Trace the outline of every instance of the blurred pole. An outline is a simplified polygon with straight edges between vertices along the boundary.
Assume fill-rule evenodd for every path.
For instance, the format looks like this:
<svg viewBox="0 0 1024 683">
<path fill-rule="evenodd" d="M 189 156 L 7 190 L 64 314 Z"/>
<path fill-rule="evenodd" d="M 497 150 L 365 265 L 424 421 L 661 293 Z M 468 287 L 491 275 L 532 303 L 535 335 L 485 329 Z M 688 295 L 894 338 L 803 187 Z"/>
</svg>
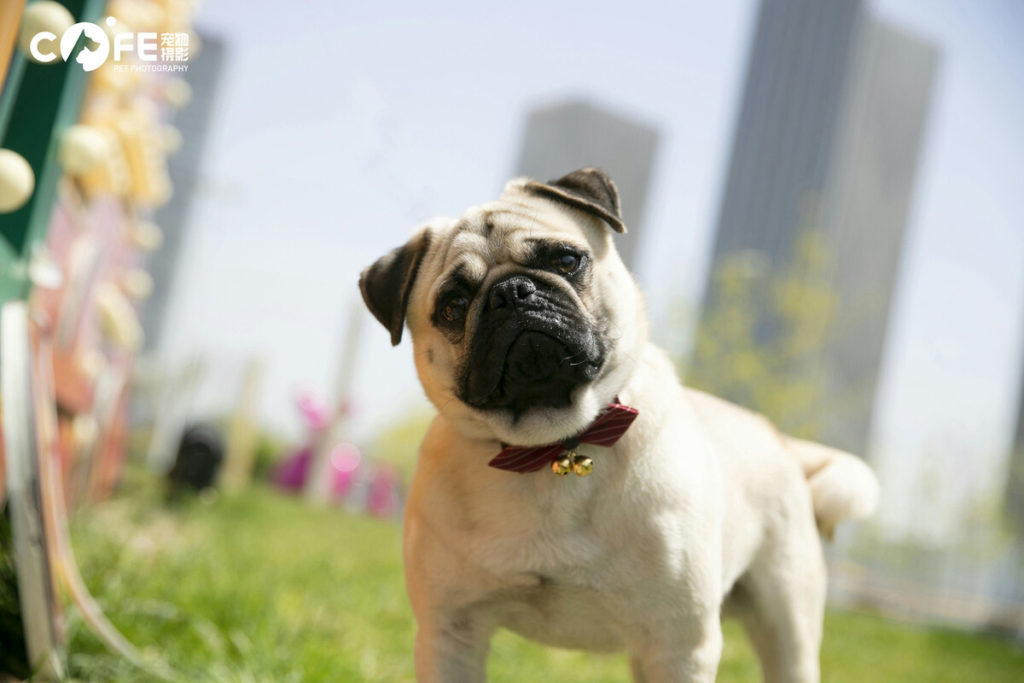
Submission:
<svg viewBox="0 0 1024 683">
<path fill-rule="evenodd" d="M 258 403 L 258 397 L 265 372 L 266 364 L 261 358 L 251 358 L 246 365 L 236 408 L 231 417 L 227 438 L 227 448 L 225 464 L 221 474 L 221 485 L 226 492 L 237 492 L 248 486 L 251 481 L 257 432 L 254 427 Z"/>
<path fill-rule="evenodd" d="M 305 489 L 306 498 L 314 503 L 323 504 L 328 502 L 331 494 L 331 481 L 330 453 L 333 446 L 343 440 L 346 431 L 350 389 L 354 373 L 363 316 L 362 302 L 357 300 L 350 304 L 344 342 L 341 347 L 334 385 L 334 406 L 329 423 L 317 436 Z"/>
<path fill-rule="evenodd" d="M 196 393 L 200 381 L 205 373 L 205 362 L 202 356 L 196 355 L 187 360 L 178 372 L 166 378 L 159 392 L 158 405 L 146 457 L 147 465 L 151 470 L 160 474 L 166 474 L 172 467 L 179 443 L 190 415 L 192 400 Z"/>
<path fill-rule="evenodd" d="M 120 359 L 104 367 L 97 380 L 93 405 L 89 414 L 96 426 L 96 432 L 90 442 L 88 450 L 83 451 L 83 458 L 80 463 L 81 477 L 77 483 L 79 487 L 78 500 L 85 502 L 97 502 L 105 498 L 109 493 L 106 484 L 105 470 L 107 465 L 104 461 L 108 456 L 108 441 L 116 420 L 131 369 Z"/>
</svg>

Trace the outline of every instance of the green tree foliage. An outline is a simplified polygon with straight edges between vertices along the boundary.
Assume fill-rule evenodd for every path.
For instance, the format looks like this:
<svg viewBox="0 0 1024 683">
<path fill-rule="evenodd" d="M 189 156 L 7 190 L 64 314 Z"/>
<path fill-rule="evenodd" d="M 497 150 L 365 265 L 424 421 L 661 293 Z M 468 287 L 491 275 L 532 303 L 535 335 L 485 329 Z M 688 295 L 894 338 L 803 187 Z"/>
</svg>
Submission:
<svg viewBox="0 0 1024 683">
<path fill-rule="evenodd" d="M 434 410 L 424 407 L 410 412 L 404 417 L 390 424 L 381 431 L 369 449 L 369 453 L 375 461 L 390 463 L 395 467 L 406 484 L 411 482 L 421 442 L 434 416 Z"/>
<path fill-rule="evenodd" d="M 785 431 L 812 439 L 821 433 L 821 407 L 826 398 L 827 376 L 823 363 L 823 351 L 831 341 L 838 299 L 831 280 L 834 259 L 825 233 L 809 229 L 797 236 L 790 261 L 773 268 L 759 252 L 747 251 L 729 255 L 712 275 L 714 296 L 699 327 L 686 383 L 765 414 Z"/>
</svg>

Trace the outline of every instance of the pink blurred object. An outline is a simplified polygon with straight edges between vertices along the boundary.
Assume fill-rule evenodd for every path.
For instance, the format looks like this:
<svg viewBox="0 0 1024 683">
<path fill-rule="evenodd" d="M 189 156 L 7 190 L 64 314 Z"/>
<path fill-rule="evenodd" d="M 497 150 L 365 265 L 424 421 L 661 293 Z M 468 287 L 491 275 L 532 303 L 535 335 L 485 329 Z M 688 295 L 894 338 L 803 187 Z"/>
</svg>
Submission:
<svg viewBox="0 0 1024 683">
<path fill-rule="evenodd" d="M 329 412 L 327 406 L 312 393 L 307 392 L 300 395 L 297 400 L 298 409 L 305 419 L 310 429 L 316 432 L 323 430 L 329 424 Z"/>
<path fill-rule="evenodd" d="M 395 468 L 385 464 L 375 467 L 363 465 L 360 451 L 354 444 L 345 442 L 335 445 L 328 455 L 331 483 L 331 493 L 334 500 L 348 499 L 348 503 L 379 517 L 394 517 L 401 507 L 400 479 Z M 309 445 L 301 448 L 283 462 L 274 472 L 273 481 L 279 488 L 297 493 L 305 488 L 318 435 L 330 425 L 330 413 L 326 405 L 310 392 L 303 392 L 297 399 L 297 406 L 309 428 Z M 346 398 L 339 406 L 339 414 L 348 415 L 353 411 L 353 404 Z"/>
<path fill-rule="evenodd" d="M 312 454 L 312 447 L 304 447 L 285 460 L 276 470 L 273 477 L 275 484 L 281 488 L 290 491 L 300 491 L 304 486 Z"/>
<path fill-rule="evenodd" d="M 399 507 L 399 478 L 395 468 L 387 464 L 380 464 L 373 473 L 370 484 L 368 501 L 367 505 L 371 514 L 377 517 L 392 517 L 397 514 Z"/>
<path fill-rule="evenodd" d="M 361 461 L 361 455 L 358 449 L 352 443 L 342 443 L 335 447 L 330 454 L 330 466 L 332 473 L 332 490 L 336 498 L 340 498 L 346 495 L 351 488 L 356 479 Z"/>
<path fill-rule="evenodd" d="M 329 465 L 331 473 L 331 488 L 334 498 L 341 498 L 349 492 L 358 474 L 361 458 L 360 452 L 353 444 L 344 443 L 335 447 L 329 455 Z M 313 453 L 312 447 L 305 447 L 296 452 L 278 467 L 273 477 L 274 481 L 280 488 L 290 491 L 301 491 L 305 486 Z"/>
</svg>

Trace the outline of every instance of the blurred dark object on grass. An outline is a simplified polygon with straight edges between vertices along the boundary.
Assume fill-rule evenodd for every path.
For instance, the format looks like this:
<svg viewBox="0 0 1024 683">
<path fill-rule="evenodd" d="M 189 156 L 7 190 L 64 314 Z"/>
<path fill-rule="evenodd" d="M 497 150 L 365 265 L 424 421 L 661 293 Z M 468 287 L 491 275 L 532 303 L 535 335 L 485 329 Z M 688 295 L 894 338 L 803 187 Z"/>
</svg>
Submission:
<svg viewBox="0 0 1024 683">
<path fill-rule="evenodd" d="M 207 423 L 198 423 L 188 427 L 183 433 L 179 445 L 175 462 L 168 474 L 171 497 L 185 490 L 200 492 L 213 487 L 224 460 L 225 449 L 222 436 L 216 427 Z"/>
</svg>

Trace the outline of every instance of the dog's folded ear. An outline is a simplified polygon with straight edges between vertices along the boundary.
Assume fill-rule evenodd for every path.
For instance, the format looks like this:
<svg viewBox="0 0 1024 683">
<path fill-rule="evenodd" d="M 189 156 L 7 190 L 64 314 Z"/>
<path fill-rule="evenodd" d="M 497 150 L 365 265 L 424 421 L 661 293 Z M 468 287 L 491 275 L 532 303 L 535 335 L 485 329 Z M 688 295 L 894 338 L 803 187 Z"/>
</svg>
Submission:
<svg viewBox="0 0 1024 683">
<path fill-rule="evenodd" d="M 543 183 L 531 180 L 526 182 L 523 188 L 528 192 L 565 204 L 593 215 L 605 221 L 611 228 L 620 233 L 627 232 L 622 218 L 618 190 L 613 180 L 604 172 L 596 168 L 584 168 L 572 172 L 558 179 Z"/>
<path fill-rule="evenodd" d="M 409 297 L 420 265 L 429 245 L 430 237 L 429 231 L 425 230 L 412 238 L 406 245 L 391 251 L 362 272 L 359 281 L 359 286 L 365 303 L 370 311 L 390 332 L 392 345 L 398 345 L 401 340 Z"/>
</svg>

